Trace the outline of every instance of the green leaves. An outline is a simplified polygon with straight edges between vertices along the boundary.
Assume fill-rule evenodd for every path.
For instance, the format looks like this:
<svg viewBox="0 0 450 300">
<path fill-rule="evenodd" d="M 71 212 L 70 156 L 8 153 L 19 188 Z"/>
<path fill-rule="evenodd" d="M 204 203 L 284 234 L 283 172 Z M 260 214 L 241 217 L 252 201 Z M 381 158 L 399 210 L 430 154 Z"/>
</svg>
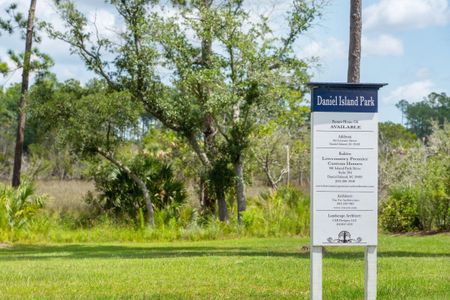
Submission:
<svg viewBox="0 0 450 300">
<path fill-rule="evenodd" d="M 321 8 L 324 6 L 325 2 L 324 0 L 313 0 L 309 1 L 301 0 L 294 0 L 293 3 L 292 8 L 287 18 L 290 31 L 287 37 L 283 38 L 282 39 L 284 45 L 283 50 L 280 54 L 281 55 L 293 44 L 300 33 L 305 31 L 309 29 L 315 19 L 321 16 Z"/>
<path fill-rule="evenodd" d="M 66 26 L 66 32 L 59 32 L 48 26 L 49 34 L 70 44 L 72 51 L 80 55 L 87 67 L 105 80 L 111 90 L 118 92 L 127 91 L 131 99 L 142 104 L 147 113 L 188 140 L 213 180 L 214 166 L 225 166 L 241 161 L 250 144 L 250 137 L 257 128 L 274 119 L 281 120 L 282 114 L 288 120 L 297 119 L 303 124 L 307 110 L 302 108 L 304 83 L 308 80 L 307 64 L 295 56 L 292 46 L 298 35 L 308 28 L 318 13 L 317 2 L 296 0 L 288 20 L 290 31 L 288 35 L 274 37 L 269 20 L 263 17 L 254 22 L 248 20 L 251 12 L 246 9 L 241 0 L 219 1 L 208 0 L 182 1 L 173 1 L 170 16 L 161 13 L 167 4 L 155 1 L 137 0 L 127 1 L 109 0 L 123 20 L 124 28 L 115 42 L 100 37 L 88 29 L 86 17 L 76 9 L 73 1 L 59 1 L 58 8 Z M 77 130 L 80 149 L 88 149 L 87 145 L 102 145 L 114 148 L 119 139 L 111 139 L 111 128 L 121 127 L 116 124 L 111 124 L 110 119 L 125 121 L 118 116 L 93 105 L 89 101 L 83 105 L 89 109 L 77 118 L 90 125 L 80 127 L 76 122 L 72 125 Z M 91 112 L 112 118 L 91 118 Z M 105 52 L 115 57 L 109 60 L 105 59 Z M 100 103 L 105 102 L 104 96 L 97 95 Z M 111 102 L 107 107 L 115 107 Z M 221 183 L 223 193 L 225 183 Z"/>
<path fill-rule="evenodd" d="M 17 189 L 4 186 L 0 186 L 0 215 L 0 224 L 2 227 L 6 227 L 10 230 L 16 230 L 24 227 L 43 205 L 43 204 L 47 198 L 46 196 L 36 196 L 33 184 L 31 181 L 25 179 Z M 1 223 L 5 221 L 7 223 Z"/>
<path fill-rule="evenodd" d="M 446 122 L 450 122 L 450 97 L 443 93 L 431 93 L 428 97 L 419 102 L 413 103 L 409 103 L 405 100 L 401 100 L 396 106 L 402 111 L 406 118 L 408 128 L 420 138 L 427 138 L 432 132 L 433 122 L 437 122 L 441 127 Z"/>
<path fill-rule="evenodd" d="M 9 72 L 9 68 L 7 64 L 8 63 L 2 62 L 0 60 L 0 74 L 5 75 Z"/>
<path fill-rule="evenodd" d="M 17 3 L 12 3 L 5 11 L 9 18 L 8 19 L 4 19 L 0 18 L 0 33 L 1 35 L 1 30 L 5 31 L 9 34 L 13 33 L 15 29 L 19 28 L 22 29 L 26 28 L 26 20 L 21 12 L 16 12 L 17 7 Z"/>
<path fill-rule="evenodd" d="M 23 40 L 25 40 L 27 25 L 27 20 L 22 12 L 17 11 L 18 7 L 17 4 L 13 3 L 5 10 L 8 17 L 7 19 L 0 18 L 0 36 L 2 31 L 4 31 L 11 35 L 18 32 Z M 53 66 L 53 61 L 49 55 L 43 53 L 36 47 L 31 50 L 29 54 L 31 58 L 30 65 L 30 72 L 37 72 L 39 77 L 44 73 L 48 72 L 49 68 Z M 8 57 L 13 63 L 15 67 L 8 66 L 6 62 L 0 61 L 0 74 L 6 75 L 11 69 L 16 70 L 24 67 L 24 62 L 26 57 L 26 53 L 17 53 L 12 50 L 8 50 Z M 41 39 L 39 32 L 42 26 L 43 22 L 34 22 L 38 24 L 33 27 L 33 39 L 35 43 L 39 43 Z"/>
<path fill-rule="evenodd" d="M 133 130 L 137 125 L 143 110 L 142 106 L 132 101 L 131 95 L 125 91 L 119 92 L 111 91 L 104 82 L 92 81 L 84 88 L 80 86 L 78 82 L 69 81 L 62 84 L 58 84 L 46 92 L 54 94 L 35 107 L 35 117 L 46 116 L 40 120 L 48 120 L 49 124 L 39 124 L 42 126 L 59 130 L 59 138 L 70 146 L 79 155 L 88 157 L 96 154 L 97 148 L 102 148 L 108 151 L 116 149 L 124 140 L 133 138 Z"/>
<path fill-rule="evenodd" d="M 38 48 L 33 48 L 31 54 L 30 68 L 30 72 L 38 72 L 38 75 L 48 71 L 54 64 L 53 60 L 50 56 L 46 54 L 41 52 Z M 25 57 L 25 53 L 17 53 L 12 50 L 8 50 L 8 54 L 9 58 L 15 65 L 14 69 L 19 69 L 23 68 L 23 64 Z M 5 62 L 6 71 L 8 67 Z"/>
<path fill-rule="evenodd" d="M 405 231 L 413 229 L 427 230 L 436 229 L 448 229 L 450 225 L 450 216 L 449 212 L 450 202 L 450 148 L 449 144 L 450 126 L 445 123 L 441 129 L 436 123 L 433 128 L 433 133 L 424 144 L 420 139 L 414 143 L 408 144 L 410 136 L 403 134 L 399 135 L 402 142 L 397 143 L 381 138 L 382 148 L 380 163 L 380 180 L 381 194 L 388 190 L 387 204 L 382 204 L 382 208 L 386 207 L 386 212 L 382 211 L 382 219 L 386 230 L 393 231 Z M 411 227 L 410 220 L 412 215 L 417 217 L 419 224 Z M 381 134 L 389 133 L 383 125 Z M 414 199 L 410 196 L 414 191 Z M 388 142 L 392 148 L 387 147 Z M 407 223 L 401 224 L 402 220 Z"/>
<path fill-rule="evenodd" d="M 104 164 L 99 166 L 95 171 L 94 177 L 97 189 L 101 193 L 97 199 L 92 199 L 96 206 L 107 212 L 112 212 L 117 216 L 126 216 L 133 219 L 139 219 L 140 210 L 146 210 L 144 199 L 141 191 L 138 185 L 124 172 L 109 164 L 104 166 Z M 133 173 L 138 174 L 144 181 L 150 193 L 154 207 L 159 211 L 165 209 L 174 213 L 174 217 L 178 216 L 176 209 L 186 201 L 187 195 L 182 183 L 176 179 L 170 166 L 149 155 L 143 154 L 132 155 L 126 159 Z"/>
</svg>

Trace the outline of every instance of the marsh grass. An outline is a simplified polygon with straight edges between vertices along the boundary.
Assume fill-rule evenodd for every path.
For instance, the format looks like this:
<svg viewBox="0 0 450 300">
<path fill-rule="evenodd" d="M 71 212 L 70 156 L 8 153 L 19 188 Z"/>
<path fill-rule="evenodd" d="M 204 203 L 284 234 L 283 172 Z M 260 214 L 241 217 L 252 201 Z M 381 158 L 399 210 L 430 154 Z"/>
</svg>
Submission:
<svg viewBox="0 0 450 300">
<path fill-rule="evenodd" d="M 93 182 L 89 181 L 75 180 L 69 180 L 65 181 L 59 180 L 41 180 L 36 182 L 36 193 L 45 194 L 49 195 L 49 199 L 45 205 L 46 209 L 53 212 L 76 212 L 85 211 L 87 208 L 84 198 L 88 192 L 95 192 L 95 188 Z"/>
</svg>

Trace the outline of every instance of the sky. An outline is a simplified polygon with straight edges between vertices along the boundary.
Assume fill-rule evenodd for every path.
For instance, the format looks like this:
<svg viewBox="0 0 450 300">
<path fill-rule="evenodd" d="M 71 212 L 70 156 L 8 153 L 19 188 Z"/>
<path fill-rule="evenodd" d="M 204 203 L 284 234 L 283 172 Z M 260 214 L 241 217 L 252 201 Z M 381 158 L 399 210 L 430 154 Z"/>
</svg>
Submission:
<svg viewBox="0 0 450 300">
<path fill-rule="evenodd" d="M 432 92 L 450 92 L 450 0 L 363 0 L 362 56 L 361 63 L 361 83 L 388 83 L 379 91 L 379 121 L 390 121 L 398 123 L 402 121 L 400 111 L 394 106 L 401 98 L 411 102 L 419 101 Z M 295 43 L 294 49 L 298 57 L 310 60 L 315 57 L 318 63 L 311 63 L 312 82 L 345 82 L 347 74 L 348 38 L 349 34 L 349 0 L 328 0 L 327 4 L 322 11 L 322 17 L 314 21 L 314 25 Z M 61 81 L 72 78 L 85 82 L 94 77 L 94 73 L 88 72 L 77 55 L 71 55 L 68 46 L 60 41 L 52 40 L 44 36 L 40 48 L 54 59 L 55 65 L 52 70 Z M 77 6 L 86 13 L 90 20 L 96 20 L 97 25 L 105 35 L 113 35 L 121 23 L 113 8 L 102 0 L 75 0 Z M 246 5 L 253 13 L 252 18 L 256 18 L 261 14 L 269 17 L 275 32 L 281 34 L 286 30 L 284 17 L 290 6 L 290 0 L 246 0 Z M 37 0 L 37 17 L 55 24 L 56 28 L 62 28 L 62 21 L 58 18 L 52 0 Z M 20 39 L 2 34 L 0 38 L 0 60 L 7 60 L 7 50 L 23 51 L 24 43 Z M 20 70 L 0 78 L 0 86 L 7 86 L 20 80 Z M 3 11 L 13 1 L 9 0 L 0 0 L 0 16 L 5 16 Z M 26 12 L 29 5 L 29 0 L 16 0 L 21 11 Z"/>
</svg>

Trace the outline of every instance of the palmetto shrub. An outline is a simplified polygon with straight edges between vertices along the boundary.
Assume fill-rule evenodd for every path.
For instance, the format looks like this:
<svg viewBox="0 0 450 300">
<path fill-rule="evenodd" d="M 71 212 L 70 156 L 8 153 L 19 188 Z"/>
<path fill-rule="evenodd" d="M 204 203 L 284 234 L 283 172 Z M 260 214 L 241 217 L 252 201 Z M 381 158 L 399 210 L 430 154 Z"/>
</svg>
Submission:
<svg viewBox="0 0 450 300">
<path fill-rule="evenodd" d="M 309 203 L 309 197 L 304 194 L 300 191 L 293 187 L 286 186 L 267 193 L 263 193 L 259 196 L 248 200 L 248 209 L 243 213 L 243 222 L 247 233 L 251 235 L 262 236 L 295 235 L 307 235 L 309 231 L 310 214 Z"/>
<path fill-rule="evenodd" d="M 47 197 L 44 195 L 36 195 L 33 183 L 29 180 L 25 179 L 18 188 L 12 188 L 4 185 L 0 185 L 0 228 L 12 231 L 25 227 L 31 219 L 43 205 Z"/>
<path fill-rule="evenodd" d="M 139 222 L 140 216 L 146 208 L 142 193 L 140 189 L 134 181 L 125 173 L 110 165 L 103 165 L 94 175 L 95 185 L 99 193 L 98 197 L 91 197 L 87 199 L 89 204 L 95 207 L 99 210 L 99 214 L 109 213 L 119 218 L 125 218 L 133 219 Z M 174 217 L 178 217 L 180 208 L 185 202 L 187 198 L 187 194 L 182 182 L 176 179 L 170 166 L 157 160 L 147 155 L 138 155 L 130 162 L 130 168 L 144 180 L 149 191 L 155 211 L 155 222 L 167 222 Z"/>
</svg>

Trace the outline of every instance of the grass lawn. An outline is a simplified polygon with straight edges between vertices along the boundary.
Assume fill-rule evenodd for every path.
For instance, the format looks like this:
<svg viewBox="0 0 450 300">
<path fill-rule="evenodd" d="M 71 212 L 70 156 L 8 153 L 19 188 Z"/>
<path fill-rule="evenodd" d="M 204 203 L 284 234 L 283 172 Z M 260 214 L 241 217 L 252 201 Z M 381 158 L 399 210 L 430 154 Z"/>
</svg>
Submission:
<svg viewBox="0 0 450 300">
<path fill-rule="evenodd" d="M 0 249 L 0 299 L 49 298 L 114 299 L 244 299 L 248 298 L 261 299 L 309 299 L 309 253 L 302 252 L 301 246 L 307 243 L 307 239 L 295 238 L 249 239 L 196 242 L 184 242 L 137 244 L 67 244 L 45 245 L 16 245 L 11 248 Z M 450 234 L 441 234 L 432 236 L 381 236 L 378 251 L 378 299 L 450 299 Z M 327 248 L 324 261 L 324 299 L 363 299 L 364 266 L 363 247 Z"/>
</svg>

